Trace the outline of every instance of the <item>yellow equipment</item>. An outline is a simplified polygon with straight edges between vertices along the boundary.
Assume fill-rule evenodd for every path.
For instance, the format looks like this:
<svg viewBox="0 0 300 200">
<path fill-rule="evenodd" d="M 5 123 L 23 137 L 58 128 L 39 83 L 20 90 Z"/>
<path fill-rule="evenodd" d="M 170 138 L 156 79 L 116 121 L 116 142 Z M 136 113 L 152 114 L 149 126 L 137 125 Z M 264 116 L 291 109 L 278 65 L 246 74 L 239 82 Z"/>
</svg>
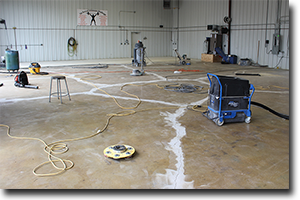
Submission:
<svg viewBox="0 0 300 200">
<path fill-rule="evenodd" d="M 134 154 L 135 150 L 132 146 L 121 144 L 118 144 L 107 147 L 104 151 L 103 150 L 105 156 L 114 159 L 128 158 L 130 157 Z"/>
<path fill-rule="evenodd" d="M 39 63 L 35 62 L 34 62 L 30 64 L 32 65 L 29 66 L 30 73 L 33 74 L 39 74 L 40 72 L 41 65 L 40 67 Z"/>
</svg>

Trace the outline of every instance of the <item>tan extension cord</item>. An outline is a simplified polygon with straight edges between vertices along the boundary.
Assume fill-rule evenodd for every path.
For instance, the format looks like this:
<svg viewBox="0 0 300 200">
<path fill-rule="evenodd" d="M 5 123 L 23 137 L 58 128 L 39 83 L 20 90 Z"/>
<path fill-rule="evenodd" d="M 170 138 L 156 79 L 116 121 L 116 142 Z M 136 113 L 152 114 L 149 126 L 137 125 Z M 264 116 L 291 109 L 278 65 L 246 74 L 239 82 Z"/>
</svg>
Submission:
<svg viewBox="0 0 300 200">
<path fill-rule="evenodd" d="M 7 129 L 7 135 L 12 138 L 16 139 L 29 140 L 36 140 L 42 142 L 44 145 L 44 150 L 48 155 L 48 161 L 42 163 L 33 169 L 33 174 L 39 177 L 50 176 L 57 175 L 67 170 L 72 168 L 74 164 L 71 160 L 67 160 L 59 158 L 60 157 L 55 156 L 55 154 L 62 154 L 68 151 L 68 147 L 67 146 L 64 142 L 81 140 L 93 137 L 99 134 L 105 130 L 108 126 L 110 119 L 115 116 L 125 116 L 125 113 L 124 115 L 116 114 L 110 114 L 107 120 L 106 124 L 102 130 L 98 130 L 97 133 L 93 134 L 89 136 L 78 138 L 68 139 L 62 140 L 48 144 L 43 140 L 39 138 L 27 137 L 22 137 L 12 136 L 10 133 L 10 127 L 6 125 L 0 124 L 0 126 L 8 128 Z M 43 174 L 38 174 L 36 171 L 43 166 L 50 163 L 51 163 L 53 167 L 57 169 L 59 171 L 58 172 Z M 54 163 L 56 162 L 60 162 L 63 166 L 64 167 L 59 167 Z M 68 167 L 66 163 L 66 162 L 70 163 Z M 55 160 L 51 159 L 53 158 L 57 159 Z"/>
<path fill-rule="evenodd" d="M 69 139 L 62 140 L 48 144 L 43 140 L 39 138 L 28 137 L 24 137 L 12 136 L 10 133 L 10 127 L 7 125 L 0 124 L 0 126 L 7 128 L 7 135 L 12 138 L 16 139 L 31 140 L 36 140 L 42 142 L 44 145 L 44 150 L 48 155 L 48 161 L 42 163 L 33 169 L 33 174 L 39 177 L 51 176 L 60 174 L 70 169 L 75 165 L 71 160 L 62 159 L 54 155 L 66 153 L 68 151 L 68 147 L 64 142 L 76 141 L 90 138 L 95 136 L 105 131 L 107 128 L 111 119 L 116 116 L 126 116 L 134 114 L 137 112 L 140 112 L 153 110 L 172 109 L 179 108 L 178 106 L 170 107 L 162 107 L 146 109 L 141 110 L 137 111 L 131 110 L 137 108 L 141 104 L 141 100 L 138 96 L 131 94 L 123 90 L 124 87 L 129 85 L 134 86 L 139 86 L 154 85 L 161 89 L 165 88 L 155 84 L 145 84 L 141 85 L 131 84 L 125 84 L 119 89 L 124 93 L 130 96 L 137 98 L 139 102 L 135 106 L 131 107 L 125 107 L 121 106 L 115 98 L 111 95 L 105 91 L 99 88 L 93 83 L 86 81 L 90 84 L 99 90 L 110 96 L 119 107 L 123 109 L 132 109 L 128 112 L 127 110 L 126 112 L 122 111 L 117 113 L 112 113 L 107 115 L 108 117 L 105 126 L 100 131 L 100 129 L 94 134 L 84 137 Z M 51 163 L 53 167 L 59 171 L 52 173 L 40 174 L 35 172 L 40 168 L 49 163 Z M 80 78 L 83 80 L 94 80 L 98 78 L 103 78 L 98 75 L 93 75 L 90 77 L 97 77 L 95 78 Z M 195 111 L 202 112 L 201 110 L 197 109 L 199 106 L 194 104 L 191 109 Z M 59 167 L 54 163 L 59 162 L 63 165 L 63 167 Z M 260 86 L 255 86 L 260 90 L 268 90 Z M 271 86 L 276 87 L 282 89 L 290 89 L 277 86 Z M 51 159 L 54 158 L 55 160 Z M 270 88 L 270 86 L 267 87 Z M 66 164 L 69 163 L 69 165 Z"/>
<path fill-rule="evenodd" d="M 70 160 L 62 159 L 55 155 L 64 153 L 68 151 L 68 148 L 65 142 L 76 141 L 90 138 L 95 136 L 105 131 L 107 128 L 111 119 L 116 116 L 126 116 L 134 114 L 137 112 L 149 111 L 152 110 L 173 109 L 178 108 L 178 106 L 168 107 L 162 107 L 145 109 L 137 111 L 131 110 L 137 108 L 141 104 L 141 100 L 138 96 L 131 94 L 123 90 L 124 87 L 129 85 L 134 86 L 138 86 L 155 85 L 159 88 L 163 88 L 156 84 L 145 84 L 141 85 L 131 84 L 125 84 L 119 89 L 124 93 L 130 96 L 137 98 L 139 102 L 135 106 L 131 107 L 125 107 L 121 106 L 115 98 L 111 95 L 105 91 L 99 88 L 92 83 L 87 81 L 88 83 L 92 85 L 99 90 L 110 96 L 120 108 L 125 109 L 132 109 L 129 111 L 123 111 L 116 113 L 107 114 L 108 117 L 105 125 L 103 129 L 99 129 L 96 133 L 85 137 L 75 138 L 62 140 L 48 144 L 43 140 L 39 138 L 29 137 L 24 137 L 12 136 L 10 133 L 10 128 L 8 125 L 0 124 L 0 126 L 7 128 L 7 135 L 12 138 L 16 139 L 29 140 L 36 140 L 42 142 L 44 145 L 44 150 L 48 155 L 48 161 L 43 162 L 33 169 L 33 174 L 39 177 L 52 176 L 60 174 L 72 168 L 75 164 Z M 52 173 L 48 173 L 40 174 L 35 172 L 40 168 L 49 163 L 51 163 L 53 167 L 59 171 Z M 58 167 L 55 163 L 60 162 L 64 167 Z M 102 76 L 95 75 L 100 78 Z M 93 80 L 95 79 L 90 79 Z"/>
</svg>

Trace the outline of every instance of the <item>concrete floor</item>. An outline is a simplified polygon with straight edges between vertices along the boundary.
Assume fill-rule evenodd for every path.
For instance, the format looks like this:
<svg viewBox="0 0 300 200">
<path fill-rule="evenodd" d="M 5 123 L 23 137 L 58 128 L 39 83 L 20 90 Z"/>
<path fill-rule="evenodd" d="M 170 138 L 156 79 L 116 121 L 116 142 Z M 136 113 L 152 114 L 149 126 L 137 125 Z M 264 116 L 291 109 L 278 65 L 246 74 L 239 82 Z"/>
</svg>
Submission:
<svg viewBox="0 0 300 200">
<path fill-rule="evenodd" d="M 138 69 L 130 65 L 132 59 L 124 59 L 41 63 L 41 72 L 48 72 L 48 75 L 27 75 L 31 85 L 38 85 L 39 89 L 18 88 L 14 86 L 14 77 L 4 69 L 0 69 L 0 83 L 4 84 L 0 89 L 0 124 L 10 125 L 12 136 L 40 138 L 48 144 L 65 139 L 78 138 L 92 135 L 105 126 L 110 113 L 126 112 L 116 104 L 112 98 L 95 87 L 97 87 L 114 96 L 123 107 L 134 107 L 138 102 L 136 98 L 120 92 L 120 87 L 126 84 L 137 84 L 124 86 L 123 90 L 138 96 L 142 103 L 135 109 L 136 113 L 128 116 L 116 116 L 112 118 L 106 130 L 91 138 L 67 142 L 69 150 L 58 157 L 74 162 L 74 167 L 56 176 L 38 177 L 31 173 L 35 167 L 48 160 L 47 155 L 43 150 L 45 145 L 40 141 L 15 139 L 6 136 L 6 127 L 0 127 L 0 189 L 30 189 L 85 189 L 179 189 L 183 188 L 198 189 L 289 189 L 289 120 L 282 119 L 259 107 L 251 105 L 252 115 L 251 123 L 225 123 L 221 128 L 198 112 L 187 109 L 187 105 L 207 105 L 207 91 L 209 84 L 206 74 L 208 72 L 220 75 L 235 76 L 235 72 L 244 73 L 258 73 L 262 76 L 237 76 L 249 80 L 256 88 L 252 100 L 264 104 L 281 113 L 289 115 L 289 71 L 250 66 L 224 65 L 217 63 L 205 63 L 195 59 L 190 66 L 178 66 L 175 58 L 152 58 L 145 68 L 146 74 L 142 76 L 130 76 L 132 69 Z M 50 104 L 48 100 L 50 77 L 59 74 L 66 75 L 72 101 L 63 96 L 63 105 L 57 98 L 53 98 Z M 107 147 L 115 144 L 126 144 L 134 147 L 137 151 L 132 158 L 121 160 L 113 160 L 104 156 L 102 151 Z M 172 84 L 170 80 L 177 83 L 188 83 L 205 87 L 199 94 L 172 92 L 159 88 L 153 84 L 162 86 Z M 48 163 L 37 170 L 37 173 L 51 173 L 58 171 Z M 21 63 L 21 69 L 29 73 L 28 63 Z M 91 68 L 99 64 L 109 64 L 107 68 Z M 179 74 L 174 74 L 180 69 L 185 69 Z"/>
</svg>

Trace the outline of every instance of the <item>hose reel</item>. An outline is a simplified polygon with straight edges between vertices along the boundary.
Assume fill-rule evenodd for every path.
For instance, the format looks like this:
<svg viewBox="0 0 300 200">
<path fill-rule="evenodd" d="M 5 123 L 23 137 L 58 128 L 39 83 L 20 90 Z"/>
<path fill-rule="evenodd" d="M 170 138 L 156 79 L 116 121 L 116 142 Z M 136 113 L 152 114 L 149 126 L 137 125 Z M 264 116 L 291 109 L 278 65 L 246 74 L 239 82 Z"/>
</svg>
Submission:
<svg viewBox="0 0 300 200">
<path fill-rule="evenodd" d="M 68 40 L 68 45 L 67 47 L 68 51 L 68 55 L 72 57 L 73 56 L 77 53 L 77 46 L 78 44 L 75 38 L 74 37 L 70 37 Z"/>
</svg>

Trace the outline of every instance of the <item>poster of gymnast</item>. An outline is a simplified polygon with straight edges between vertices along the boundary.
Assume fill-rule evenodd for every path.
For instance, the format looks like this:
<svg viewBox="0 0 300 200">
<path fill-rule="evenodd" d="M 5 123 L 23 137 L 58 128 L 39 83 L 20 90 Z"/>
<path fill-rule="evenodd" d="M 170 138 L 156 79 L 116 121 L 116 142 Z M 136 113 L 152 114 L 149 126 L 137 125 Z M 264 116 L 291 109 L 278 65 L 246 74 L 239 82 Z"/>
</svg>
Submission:
<svg viewBox="0 0 300 200">
<path fill-rule="evenodd" d="M 77 25 L 84 26 L 107 26 L 107 18 L 108 14 L 107 10 L 95 10 L 81 9 L 77 9 Z"/>
</svg>

